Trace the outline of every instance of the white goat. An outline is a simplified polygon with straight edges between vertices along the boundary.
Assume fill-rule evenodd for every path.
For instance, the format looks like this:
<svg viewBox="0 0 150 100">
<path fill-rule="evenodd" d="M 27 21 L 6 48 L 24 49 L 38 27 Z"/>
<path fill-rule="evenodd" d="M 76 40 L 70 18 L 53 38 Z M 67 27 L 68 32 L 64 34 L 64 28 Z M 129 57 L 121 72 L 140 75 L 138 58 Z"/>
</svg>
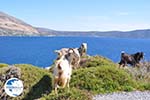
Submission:
<svg viewBox="0 0 150 100">
<path fill-rule="evenodd" d="M 78 48 L 72 48 L 74 52 L 72 66 L 73 64 L 73 68 L 75 68 L 79 67 L 79 63 L 80 63 L 81 56 L 84 56 L 86 54 L 87 50 L 87 43 L 82 43 L 80 47 Z M 55 50 L 55 51 L 58 55 L 57 60 L 61 58 L 63 55 L 67 54 L 67 53 L 69 49 L 70 48 L 63 48 L 59 50 Z"/>
<path fill-rule="evenodd" d="M 69 87 L 69 83 L 71 78 L 72 70 L 72 64 L 71 64 L 73 60 L 73 55 L 71 55 L 75 52 L 71 49 L 69 49 L 67 54 L 64 55 L 60 57 L 60 59 L 56 61 L 55 66 L 53 71 L 54 79 L 54 87 L 56 95 L 57 93 L 57 89 L 59 86 L 60 85 L 63 89 L 67 84 L 68 89 Z"/>
</svg>

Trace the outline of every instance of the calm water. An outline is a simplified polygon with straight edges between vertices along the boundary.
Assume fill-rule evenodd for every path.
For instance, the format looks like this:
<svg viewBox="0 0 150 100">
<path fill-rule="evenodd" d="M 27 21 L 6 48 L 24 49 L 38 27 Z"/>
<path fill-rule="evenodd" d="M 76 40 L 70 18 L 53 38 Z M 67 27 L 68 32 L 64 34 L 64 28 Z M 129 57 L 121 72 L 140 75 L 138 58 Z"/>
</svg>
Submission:
<svg viewBox="0 0 150 100">
<path fill-rule="evenodd" d="M 86 42 L 88 45 L 88 54 L 91 55 L 101 55 L 107 57 L 113 61 L 115 62 L 119 62 L 120 58 L 120 52 L 123 51 L 130 53 L 134 53 L 138 51 L 142 51 L 146 54 L 145 56 L 145 60 L 150 60 L 150 40 L 146 39 L 132 39 L 112 38 L 108 38 L 90 37 L 0 37 L 0 63 L 17 64 L 24 63 L 31 64 L 42 67 L 46 67 L 51 65 L 55 59 L 56 57 L 56 53 L 55 55 L 54 50 L 63 48 L 64 47 L 79 47 L 81 43 Z"/>
</svg>

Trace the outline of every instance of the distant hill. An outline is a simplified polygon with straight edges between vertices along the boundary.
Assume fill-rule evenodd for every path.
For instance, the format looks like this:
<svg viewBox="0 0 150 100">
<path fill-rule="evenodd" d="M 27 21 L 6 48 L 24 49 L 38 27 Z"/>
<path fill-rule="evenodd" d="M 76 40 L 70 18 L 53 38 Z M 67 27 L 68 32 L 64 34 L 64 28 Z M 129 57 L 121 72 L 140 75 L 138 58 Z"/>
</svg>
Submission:
<svg viewBox="0 0 150 100">
<path fill-rule="evenodd" d="M 48 29 L 47 28 L 35 27 L 28 24 L 21 20 L 11 16 L 2 12 L 0 12 L 0 36 L 86 36 L 103 37 L 111 37 L 128 38 L 150 38 L 150 29 L 136 30 L 123 32 L 121 31 L 104 31 L 106 32 L 98 31 L 60 31 Z"/>
<path fill-rule="evenodd" d="M 3 36 L 7 36 L 20 35 L 18 36 L 23 35 L 33 35 L 39 33 L 35 28 L 28 24 L 16 18 L 2 12 L 0 12 L 0 35 Z"/>
<path fill-rule="evenodd" d="M 55 36 L 86 36 L 101 37 L 112 37 L 127 38 L 150 38 L 150 29 L 137 30 L 129 31 L 124 31 L 126 32 L 120 31 L 103 31 L 105 32 L 97 31 L 60 31 L 52 30 L 44 28 L 40 28 L 39 32 L 52 35 Z"/>
<path fill-rule="evenodd" d="M 47 28 L 35 27 L 39 33 L 40 33 L 45 36 L 56 36 L 57 33 L 60 33 L 54 30 L 48 29 Z"/>
</svg>

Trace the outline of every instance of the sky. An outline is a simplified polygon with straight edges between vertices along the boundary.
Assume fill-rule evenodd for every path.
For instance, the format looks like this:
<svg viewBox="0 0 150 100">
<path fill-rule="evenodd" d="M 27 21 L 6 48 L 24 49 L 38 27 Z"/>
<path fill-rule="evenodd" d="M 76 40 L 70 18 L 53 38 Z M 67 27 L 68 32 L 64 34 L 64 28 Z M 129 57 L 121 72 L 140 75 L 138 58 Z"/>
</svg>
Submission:
<svg viewBox="0 0 150 100">
<path fill-rule="evenodd" d="M 127 31 L 141 29 L 150 29 L 150 0 L 0 0 L 0 11 L 1 11 L 8 14 L 20 19 L 27 23 L 37 27 L 42 27 L 51 29 L 55 30 L 68 31 L 117 31 L 115 30 L 122 31 Z"/>
</svg>

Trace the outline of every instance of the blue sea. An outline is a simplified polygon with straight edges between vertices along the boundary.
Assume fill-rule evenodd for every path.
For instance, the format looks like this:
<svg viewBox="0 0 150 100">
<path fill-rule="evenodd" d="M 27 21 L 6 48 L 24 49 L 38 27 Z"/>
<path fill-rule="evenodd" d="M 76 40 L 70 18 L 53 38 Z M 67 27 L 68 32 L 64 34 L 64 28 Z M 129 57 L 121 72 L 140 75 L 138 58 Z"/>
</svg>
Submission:
<svg viewBox="0 0 150 100">
<path fill-rule="evenodd" d="M 114 62 L 119 62 L 120 58 L 120 55 L 121 51 L 124 51 L 130 54 L 133 53 L 140 51 L 144 52 L 145 54 L 145 60 L 148 61 L 150 60 L 150 39 L 138 39 L 118 38 L 113 38 L 95 37 L 0 37 L 0 63 L 15 64 L 32 64 L 41 67 L 47 67 L 51 65 L 56 58 L 57 55 L 54 52 L 54 50 L 60 49 L 64 47 L 73 48 L 79 47 L 81 43 L 86 42 L 88 45 L 88 52 L 86 52 L 90 55 L 100 55 L 106 57 L 110 59 Z"/>
</svg>

